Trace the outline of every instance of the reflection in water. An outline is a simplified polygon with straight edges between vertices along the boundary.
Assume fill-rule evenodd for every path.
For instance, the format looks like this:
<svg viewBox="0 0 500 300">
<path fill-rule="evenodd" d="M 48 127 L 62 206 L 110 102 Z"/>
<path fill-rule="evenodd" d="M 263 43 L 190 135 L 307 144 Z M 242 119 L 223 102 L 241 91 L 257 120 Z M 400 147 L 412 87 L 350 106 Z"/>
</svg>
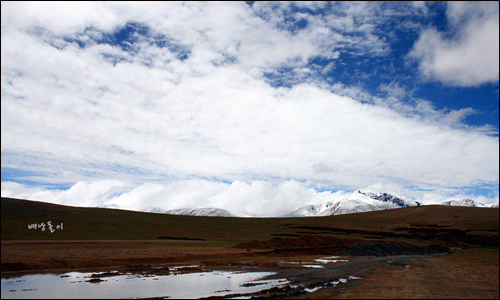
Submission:
<svg viewBox="0 0 500 300">
<path fill-rule="evenodd" d="M 174 274 L 158 276 L 145 276 L 133 274 L 106 277 L 102 277 L 97 281 L 90 277 L 93 273 L 72 272 L 58 275 L 48 274 L 25 275 L 21 277 L 5 279 L 1 279 L 1 299 L 42 298 L 137 298 L 169 296 L 171 298 L 198 298 L 212 296 L 222 296 L 237 293 L 250 293 L 286 284 L 286 280 L 268 280 L 259 282 L 255 280 L 275 273 L 269 272 L 250 272 L 246 273 L 240 272 L 216 271 L 212 272 L 181 274 Z M 259 284 L 245 284 L 251 281 Z"/>
</svg>

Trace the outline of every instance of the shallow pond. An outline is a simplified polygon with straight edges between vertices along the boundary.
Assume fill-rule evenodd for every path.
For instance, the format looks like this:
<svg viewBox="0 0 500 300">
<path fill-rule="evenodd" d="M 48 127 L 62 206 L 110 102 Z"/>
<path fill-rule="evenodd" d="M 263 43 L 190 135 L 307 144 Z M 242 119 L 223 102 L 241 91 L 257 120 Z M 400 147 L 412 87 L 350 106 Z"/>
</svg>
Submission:
<svg viewBox="0 0 500 300">
<path fill-rule="evenodd" d="M 190 299 L 213 296 L 221 296 L 239 293 L 251 293 L 288 283 L 286 280 L 258 280 L 266 276 L 275 274 L 271 272 L 243 272 L 214 271 L 208 272 L 181 274 L 157 275 L 146 276 L 135 274 L 124 274 L 108 277 L 100 277 L 101 282 L 92 277 L 92 273 L 72 272 L 61 274 L 37 274 L 5 279 L 1 278 L 1 299 L 50 298 L 95 298 L 129 298 L 168 297 L 176 299 L 186 298 Z"/>
</svg>

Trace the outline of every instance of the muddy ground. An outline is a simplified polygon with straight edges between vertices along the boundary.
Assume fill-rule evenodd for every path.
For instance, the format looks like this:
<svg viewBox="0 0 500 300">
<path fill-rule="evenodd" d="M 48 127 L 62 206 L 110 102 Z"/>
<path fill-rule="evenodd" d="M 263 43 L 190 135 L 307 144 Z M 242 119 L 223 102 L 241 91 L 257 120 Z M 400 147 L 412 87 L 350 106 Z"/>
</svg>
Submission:
<svg viewBox="0 0 500 300">
<path fill-rule="evenodd" d="M 399 267 L 385 266 L 376 270 L 369 276 L 359 282 L 357 287 L 340 294 L 336 294 L 334 298 L 347 299 L 358 299 L 362 298 L 381 299 L 387 298 L 400 299 L 499 299 L 499 255 L 498 249 L 489 249 L 477 248 L 475 249 L 466 249 L 447 255 L 419 258 L 410 262 L 410 267 Z"/>
<path fill-rule="evenodd" d="M 277 272 L 270 278 L 287 278 L 290 284 L 280 288 L 275 288 L 251 295 L 257 298 L 499 298 L 498 281 L 498 249 L 453 249 L 434 247 L 416 247 L 409 245 L 394 245 L 386 243 L 357 243 L 353 240 L 345 241 L 340 246 L 338 240 L 331 240 L 335 247 L 291 247 L 290 242 L 301 244 L 299 238 L 295 241 L 280 239 L 271 242 L 277 248 L 271 249 L 255 249 L 236 247 L 223 247 L 203 242 L 191 241 L 52 241 L 39 242 L 27 241 L 2 242 L 2 278 L 33 271 L 70 270 L 81 268 L 117 267 L 120 272 L 146 273 L 151 272 L 167 274 L 172 266 L 187 265 L 196 265 L 200 267 L 184 270 L 189 272 L 217 270 L 268 271 Z M 317 264 L 314 259 L 341 254 L 344 261 L 322 264 L 325 268 L 305 268 L 305 264 Z"/>
</svg>

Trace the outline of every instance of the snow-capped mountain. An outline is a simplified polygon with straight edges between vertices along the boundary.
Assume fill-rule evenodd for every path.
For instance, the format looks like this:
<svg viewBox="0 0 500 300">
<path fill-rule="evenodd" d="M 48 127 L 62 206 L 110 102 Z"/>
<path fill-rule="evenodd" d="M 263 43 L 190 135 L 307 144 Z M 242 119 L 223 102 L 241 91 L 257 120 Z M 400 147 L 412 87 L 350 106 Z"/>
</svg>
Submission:
<svg viewBox="0 0 500 300">
<path fill-rule="evenodd" d="M 292 212 L 288 214 L 284 215 L 284 217 L 309 216 L 316 216 L 320 215 L 327 210 L 336 204 L 336 202 L 329 201 L 321 204 L 318 204 L 308 205 L 300 207 Z"/>
<path fill-rule="evenodd" d="M 371 211 L 397 208 L 413 206 L 420 206 L 421 203 L 411 200 L 403 199 L 387 193 L 380 193 L 362 192 L 358 189 L 346 198 L 337 202 L 328 202 L 320 204 L 303 206 L 284 216 L 285 217 L 319 216 L 325 216 L 343 214 L 355 213 Z"/>
<path fill-rule="evenodd" d="M 121 209 L 118 205 L 114 204 L 105 205 L 103 204 L 104 205 L 99 205 L 96 207 L 101 208 L 116 209 Z"/>
<path fill-rule="evenodd" d="M 216 208 L 196 208 L 192 209 L 188 208 L 183 208 L 185 209 L 177 209 L 169 210 L 163 213 L 177 215 L 201 216 L 207 216 L 228 217 L 247 217 L 244 215 L 240 214 L 236 214 L 224 209 Z"/>
<path fill-rule="evenodd" d="M 462 199 L 458 200 L 450 200 L 439 203 L 441 205 L 454 206 L 458 206 L 477 207 L 486 207 L 484 204 L 471 199 Z"/>
<path fill-rule="evenodd" d="M 247 217 L 246 215 L 233 213 L 227 210 L 219 208 L 190 208 L 174 209 L 168 210 L 157 207 L 151 207 L 141 210 L 142 212 L 159 213 L 164 214 L 179 215 L 202 216 L 207 216 L 228 217 Z"/>
<path fill-rule="evenodd" d="M 157 207 L 149 207 L 140 211 L 143 211 L 141 212 L 157 213 L 166 213 L 167 210 Z"/>
<path fill-rule="evenodd" d="M 492 204 L 491 203 L 490 208 L 499 208 L 499 203 L 494 203 L 496 204 Z"/>
<path fill-rule="evenodd" d="M 380 193 L 364 192 L 357 190 L 349 196 L 339 201 L 331 201 L 319 204 L 315 204 L 303 206 L 281 217 L 296 217 L 319 216 L 324 216 L 355 213 L 398 208 L 424 205 L 419 202 L 399 197 L 386 193 Z M 157 207 L 150 207 L 139 211 L 146 212 L 179 215 L 202 216 L 231 217 L 250 217 L 247 215 L 233 213 L 225 209 L 212 207 L 204 208 L 191 208 L 173 209 L 169 210 Z M 486 205 L 471 199 L 461 199 L 459 200 L 450 200 L 439 203 L 439 205 L 477 207 L 498 207 L 498 204 Z M 100 208 L 119 209 L 123 209 L 113 203 L 108 205 L 99 205 Z"/>
</svg>

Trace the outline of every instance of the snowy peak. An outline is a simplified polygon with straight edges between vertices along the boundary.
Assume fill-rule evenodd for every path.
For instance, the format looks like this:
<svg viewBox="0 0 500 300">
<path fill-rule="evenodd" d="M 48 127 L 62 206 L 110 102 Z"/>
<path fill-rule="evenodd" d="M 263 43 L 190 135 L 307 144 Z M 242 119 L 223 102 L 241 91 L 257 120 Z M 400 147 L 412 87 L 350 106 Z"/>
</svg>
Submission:
<svg viewBox="0 0 500 300">
<path fill-rule="evenodd" d="M 317 204 L 302 206 L 288 214 L 287 214 L 282 217 L 300 217 L 311 216 L 315 216 L 319 215 L 331 207 L 335 205 L 335 202 L 326 202 L 321 204 Z"/>
<path fill-rule="evenodd" d="M 141 210 L 142 212 L 157 213 L 164 213 L 166 212 L 165 209 L 164 209 L 157 207 L 151 207 Z"/>
<path fill-rule="evenodd" d="M 358 199 L 345 199 L 336 203 L 335 205 L 319 214 L 319 216 L 327 216 L 334 215 L 355 213 L 371 211 L 387 209 L 396 208 L 391 205 L 385 204 L 369 203 L 365 201 Z"/>
<path fill-rule="evenodd" d="M 303 206 L 284 216 L 285 217 L 317 216 L 327 216 L 332 215 L 354 213 L 397 208 L 415 206 L 419 206 L 422 204 L 415 201 L 403 199 L 387 193 L 381 193 L 363 192 L 357 190 L 346 198 L 337 202 L 328 202 L 319 204 Z"/>
<path fill-rule="evenodd" d="M 346 214 L 364 212 L 380 210 L 391 209 L 414 206 L 420 206 L 421 204 L 415 201 L 403 199 L 387 193 L 382 193 L 362 192 L 358 189 L 348 197 L 336 203 L 334 206 L 323 212 L 319 215 L 325 216 L 330 215 Z"/>
<path fill-rule="evenodd" d="M 121 209 L 120 207 L 115 204 L 111 204 L 107 205 L 104 204 L 96 206 L 99 208 L 115 209 Z"/>
<path fill-rule="evenodd" d="M 396 205 L 400 207 L 421 206 L 421 203 L 414 201 L 402 199 L 393 195 L 386 193 L 361 192 L 360 190 L 356 190 L 348 199 L 350 200 L 353 199 L 357 199 L 362 200 L 367 198 L 383 202 L 391 203 Z"/>
<path fill-rule="evenodd" d="M 177 215 L 201 216 L 205 216 L 226 217 L 246 217 L 245 215 L 237 214 L 231 212 L 227 210 L 218 208 L 195 208 L 193 209 L 187 208 L 183 209 L 179 209 L 169 210 L 164 213 L 168 214 Z"/>
<path fill-rule="evenodd" d="M 439 205 L 455 206 L 477 207 L 486 207 L 484 204 L 471 199 L 463 199 L 459 200 L 450 200 L 439 203 L 441 204 Z"/>
<path fill-rule="evenodd" d="M 247 217 L 246 215 L 236 214 L 224 209 L 208 207 L 209 208 L 189 208 L 175 209 L 167 210 L 162 208 L 156 207 L 151 207 L 142 210 L 143 212 L 158 213 L 176 215 L 202 216 L 206 216 L 229 217 Z"/>
</svg>

